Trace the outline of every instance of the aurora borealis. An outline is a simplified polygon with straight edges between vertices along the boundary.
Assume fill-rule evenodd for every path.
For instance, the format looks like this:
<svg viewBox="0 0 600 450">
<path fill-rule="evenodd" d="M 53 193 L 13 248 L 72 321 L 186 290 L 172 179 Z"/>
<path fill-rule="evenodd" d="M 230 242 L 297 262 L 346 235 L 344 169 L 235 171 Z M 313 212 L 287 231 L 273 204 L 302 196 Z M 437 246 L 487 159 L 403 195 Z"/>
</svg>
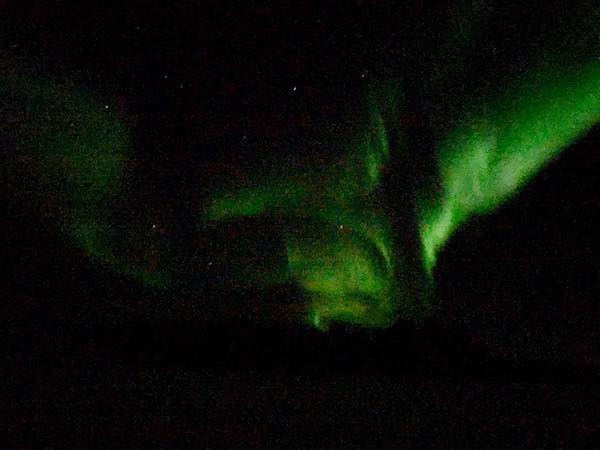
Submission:
<svg viewBox="0 0 600 450">
<path fill-rule="evenodd" d="M 572 72 L 545 67 L 532 72 L 525 81 L 475 109 L 466 119 L 441 142 L 438 150 L 442 192 L 422 208 L 420 231 L 425 269 L 429 272 L 433 270 L 437 253 L 455 230 L 473 215 L 490 212 L 511 196 L 540 170 L 543 165 L 600 120 L 600 64 L 593 62 Z"/>
<path fill-rule="evenodd" d="M 600 63 L 586 54 L 574 63 L 562 65 L 545 50 L 536 61 L 505 77 L 488 89 L 461 100 L 467 105 L 457 117 L 451 117 L 449 129 L 434 130 L 432 148 L 416 148 L 397 117 L 411 108 L 397 92 L 405 88 L 401 75 L 391 88 L 376 78 L 368 82 L 369 96 L 353 92 L 362 108 L 352 129 L 336 143 L 324 138 L 322 153 L 339 156 L 301 173 L 287 167 L 271 178 L 249 168 L 249 182 L 215 180 L 204 199 L 198 198 L 194 217 L 202 233 L 223 222 L 233 222 L 248 218 L 276 222 L 279 235 L 271 237 L 286 255 L 284 259 L 271 258 L 264 272 L 247 268 L 239 269 L 240 263 L 225 261 L 234 277 L 248 277 L 248 283 L 268 287 L 293 282 L 305 295 L 302 317 L 317 328 L 326 329 L 329 323 L 339 321 L 367 327 L 388 327 L 398 318 L 426 313 L 431 292 L 416 292 L 434 288 L 437 257 L 454 233 L 474 216 L 492 212 L 513 197 L 544 166 L 600 120 Z M 93 88 L 75 80 L 77 76 L 50 76 L 7 58 L 2 65 L 2 93 L 15 116 L 23 115 L 24 119 L 6 128 L 19 152 L 32 156 L 32 183 L 43 198 L 48 219 L 94 262 L 145 285 L 168 290 L 175 283 L 185 284 L 182 274 L 195 277 L 205 269 L 176 261 L 177 251 L 168 238 L 153 238 L 148 231 L 157 225 L 150 212 L 144 210 L 142 188 L 130 169 L 136 156 L 131 148 L 136 138 L 135 115 L 116 109 L 109 96 L 95 93 Z M 434 176 L 427 184 L 412 183 L 421 173 L 403 173 L 409 195 L 405 204 L 395 206 L 394 216 L 409 217 L 412 228 L 404 230 L 421 248 L 419 267 L 415 267 L 399 235 L 398 217 L 390 217 L 390 197 L 403 188 L 389 189 L 389 168 L 398 169 L 394 162 L 408 160 L 418 153 L 433 153 Z M 440 123 L 449 117 L 434 117 L 437 109 L 428 104 L 423 122 Z M 428 102 L 461 103 L 451 93 Z M 209 254 L 196 259 L 204 262 L 219 258 Z M 450 75 L 431 74 L 429 80 Z"/>
<path fill-rule="evenodd" d="M 383 183 L 381 170 L 399 149 L 390 149 L 386 128 L 379 106 L 382 100 L 369 97 L 366 110 L 367 123 L 352 140 L 348 153 L 340 163 L 318 172 L 261 182 L 256 186 L 214 195 L 200 221 L 220 221 L 248 217 L 269 216 L 281 224 L 286 256 L 285 267 L 272 267 L 271 273 L 261 274 L 253 282 L 267 286 L 285 282 L 295 282 L 307 294 L 307 320 L 316 328 L 326 328 L 330 321 L 341 321 L 363 326 L 389 326 L 397 315 L 407 314 L 421 299 L 411 298 L 404 279 L 407 268 L 400 249 L 395 248 L 392 227 L 381 205 L 385 200 L 375 189 Z M 600 119 L 600 66 L 596 63 L 591 63 L 577 70 L 532 72 L 528 78 L 514 82 L 509 92 L 489 98 L 470 112 L 459 126 L 441 140 L 438 149 L 441 188 L 438 193 L 414 193 L 419 205 L 423 279 L 431 277 L 439 251 L 457 228 L 474 215 L 490 212 L 508 199 L 548 161 Z M 19 143 L 21 149 L 36 153 L 38 181 L 57 201 L 54 215 L 76 244 L 92 258 L 116 271 L 157 287 L 164 287 L 173 273 L 146 270 L 150 243 L 136 237 L 136 221 L 121 226 L 112 218 L 125 183 L 124 170 L 128 160 L 128 130 L 108 107 L 101 105 L 81 89 L 42 78 L 36 80 L 14 71 L 6 71 L 5 82 L 16 98 L 26 98 L 26 110 L 35 117 L 35 127 Z M 128 255 L 136 255 L 137 263 Z"/>
<path fill-rule="evenodd" d="M 0 238 L 5 264 L 0 279 L 0 434 L 3 448 L 597 448 L 600 441 L 600 245 L 600 2 L 596 0 L 525 2 L 494 0 L 451 0 L 447 2 L 364 0 L 345 2 L 183 0 L 163 1 L 0 0 Z"/>
</svg>

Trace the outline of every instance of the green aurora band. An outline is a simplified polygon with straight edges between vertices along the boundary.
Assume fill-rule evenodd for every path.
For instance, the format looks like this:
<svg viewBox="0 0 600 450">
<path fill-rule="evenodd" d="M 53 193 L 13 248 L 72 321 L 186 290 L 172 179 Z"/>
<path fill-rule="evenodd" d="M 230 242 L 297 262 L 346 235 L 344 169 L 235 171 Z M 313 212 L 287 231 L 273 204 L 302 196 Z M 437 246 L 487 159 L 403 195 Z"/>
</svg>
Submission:
<svg viewBox="0 0 600 450">
<path fill-rule="evenodd" d="M 600 64 L 595 62 L 575 71 L 552 70 L 543 67 L 528 78 L 496 98 L 488 100 L 467 116 L 460 125 L 443 140 L 439 147 L 439 169 L 442 187 L 441 194 L 424 203 L 421 211 L 420 232 L 425 270 L 431 275 L 439 251 L 456 229 L 473 215 L 488 213 L 505 201 L 536 174 L 541 167 L 600 120 Z"/>
</svg>

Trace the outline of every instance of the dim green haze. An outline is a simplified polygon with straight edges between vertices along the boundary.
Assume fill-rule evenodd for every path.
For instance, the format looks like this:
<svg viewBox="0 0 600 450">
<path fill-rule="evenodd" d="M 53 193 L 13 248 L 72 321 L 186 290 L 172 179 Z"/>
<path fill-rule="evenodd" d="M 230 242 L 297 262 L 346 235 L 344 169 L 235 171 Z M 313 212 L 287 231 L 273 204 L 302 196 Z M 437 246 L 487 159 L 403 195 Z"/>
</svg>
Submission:
<svg viewBox="0 0 600 450">
<path fill-rule="evenodd" d="M 129 138 L 128 130 L 115 113 L 112 105 L 98 102 L 83 85 L 78 85 L 68 80 L 53 79 L 23 68 L 13 62 L 3 61 L 0 65 L 2 72 L 0 76 L 2 97 L 6 101 L 3 116 L 14 119 L 4 131 L 14 142 L 15 154 L 8 156 L 14 160 L 28 161 L 28 172 L 33 175 L 34 192 L 38 192 L 44 205 L 43 215 L 50 218 L 92 259 L 118 272 L 135 278 L 144 283 L 155 286 L 164 286 L 168 278 L 165 273 L 149 270 L 147 244 L 138 241 L 132 223 L 120 227 L 113 219 L 115 206 L 120 200 L 124 186 L 124 172 L 128 160 Z"/>
</svg>

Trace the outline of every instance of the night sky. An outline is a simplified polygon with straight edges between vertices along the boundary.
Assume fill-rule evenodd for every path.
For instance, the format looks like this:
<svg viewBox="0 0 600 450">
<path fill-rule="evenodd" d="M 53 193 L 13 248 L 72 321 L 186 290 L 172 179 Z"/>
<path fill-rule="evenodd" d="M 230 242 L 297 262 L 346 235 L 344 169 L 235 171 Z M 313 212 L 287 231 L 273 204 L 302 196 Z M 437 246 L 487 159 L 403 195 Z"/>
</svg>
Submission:
<svg viewBox="0 0 600 450">
<path fill-rule="evenodd" d="M 515 87 L 531 73 L 536 81 L 557 66 L 576 74 L 582 60 L 598 70 L 600 11 L 593 1 L 567 7 L 562 1 L 527 7 L 511 2 L 454 2 L 441 7 L 420 0 L 404 6 L 391 1 L 319 2 L 167 2 L 39 1 L 0 0 L 0 145 L 2 149 L 2 243 L 8 264 L 1 282 L 0 444 L 7 447 L 334 447 L 545 447 L 590 448 L 600 443 L 600 332 L 599 212 L 600 126 L 591 124 L 491 211 L 463 219 L 439 249 L 430 280 L 422 269 L 418 229 L 423 198 L 438 198 L 446 180 L 437 175 L 437 149 L 479 101 L 486 112 L 498 103 L 508 116 L 527 92 Z M 393 250 L 407 276 L 391 271 L 406 298 L 391 316 L 341 314 L 325 328 L 307 320 L 307 305 L 324 304 L 308 287 L 271 270 L 290 261 L 290 244 L 313 232 L 315 211 L 326 210 L 329 190 L 360 210 L 352 188 L 337 170 L 353 172 L 353 147 L 373 118 L 365 108 L 367 98 L 377 99 L 390 153 L 376 163 L 378 174 L 365 201 L 376 203 L 389 228 Z M 275 199 L 276 184 L 260 184 L 272 179 L 301 180 L 297 186 L 319 192 L 286 216 L 293 194 L 264 214 L 236 215 L 224 208 L 218 212 L 228 220 L 204 220 L 221 193 L 255 192 L 262 185 Z M 333 225 L 341 242 L 352 242 L 352 216 Z M 578 113 L 580 102 L 564 114 L 565 124 Z M 407 305 L 424 301 L 416 315 Z M 320 274 L 313 266 L 296 270 Z"/>
</svg>

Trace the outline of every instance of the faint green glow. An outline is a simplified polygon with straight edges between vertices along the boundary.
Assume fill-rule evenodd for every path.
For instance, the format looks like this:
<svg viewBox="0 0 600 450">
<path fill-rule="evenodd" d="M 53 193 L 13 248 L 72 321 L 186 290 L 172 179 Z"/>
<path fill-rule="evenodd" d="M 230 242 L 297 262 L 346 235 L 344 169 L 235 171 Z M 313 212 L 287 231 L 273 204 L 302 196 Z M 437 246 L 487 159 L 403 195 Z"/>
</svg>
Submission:
<svg viewBox="0 0 600 450">
<path fill-rule="evenodd" d="M 310 181 L 299 177 L 291 180 L 277 181 L 258 187 L 245 189 L 238 193 L 219 196 L 212 204 L 206 212 L 208 220 L 221 220 L 238 217 L 251 217 L 263 214 L 296 209 L 301 208 L 310 193 Z"/>
<path fill-rule="evenodd" d="M 386 133 L 382 118 L 372 101 L 369 106 L 370 116 L 370 129 L 352 143 L 352 148 L 343 160 L 334 167 L 323 168 L 322 172 L 293 176 L 279 180 L 271 180 L 255 187 L 250 187 L 231 193 L 214 194 L 215 199 L 206 211 L 206 217 L 211 220 L 222 220 L 238 217 L 251 217 L 263 214 L 274 215 L 289 215 L 293 213 L 301 217 L 308 209 L 316 207 L 330 209 L 339 204 L 339 215 L 355 201 L 363 197 L 373 190 L 380 182 L 381 169 L 389 160 L 390 156 Z M 309 215 L 319 214 L 318 210 Z"/>
<path fill-rule="evenodd" d="M 264 214 L 289 219 L 283 229 L 289 277 L 302 287 L 309 300 L 308 321 L 317 328 L 326 328 L 330 321 L 344 321 L 367 326 L 388 326 L 395 316 L 394 288 L 394 265 L 389 223 L 372 193 L 380 181 L 381 168 L 390 158 L 386 132 L 381 115 L 372 101 L 369 105 L 369 127 L 353 145 L 343 161 L 333 167 L 324 168 L 323 172 L 268 182 L 258 187 L 250 187 L 233 194 L 217 196 L 207 210 L 207 219 L 219 220 Z"/>
<path fill-rule="evenodd" d="M 472 112 L 441 144 L 439 162 L 442 191 L 422 206 L 420 231 L 425 269 L 430 274 L 436 262 L 436 255 L 455 230 L 473 215 L 489 212 L 506 200 L 529 180 L 542 166 L 583 133 L 600 120 L 600 64 L 593 63 L 576 72 L 569 73 L 561 70 L 539 70 L 526 80 L 514 85 L 509 93 L 495 98 Z"/>
<path fill-rule="evenodd" d="M 56 81 L 5 61 L 0 61 L 1 92 L 16 115 L 22 110 L 22 116 L 12 131 L 18 151 L 33 155 L 40 196 L 53 199 L 51 215 L 89 257 L 119 272 L 133 277 L 149 285 L 163 286 L 168 278 L 167 274 L 146 269 L 148 265 L 146 248 L 137 244 L 135 226 L 128 224 L 124 230 L 116 227 L 112 219 L 115 202 L 121 195 L 129 141 L 127 129 L 109 105 L 98 103 L 83 87 L 67 81 Z"/>
</svg>

